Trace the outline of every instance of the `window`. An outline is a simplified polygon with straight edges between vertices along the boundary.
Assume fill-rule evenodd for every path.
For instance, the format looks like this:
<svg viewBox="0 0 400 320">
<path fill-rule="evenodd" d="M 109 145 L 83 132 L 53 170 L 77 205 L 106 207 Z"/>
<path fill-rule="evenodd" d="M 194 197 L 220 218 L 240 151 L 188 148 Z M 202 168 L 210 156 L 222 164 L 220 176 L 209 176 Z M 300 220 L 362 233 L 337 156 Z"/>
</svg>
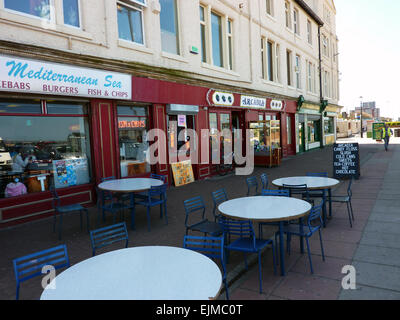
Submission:
<svg viewBox="0 0 400 320">
<path fill-rule="evenodd" d="M 314 87 L 313 70 L 313 66 L 312 62 L 307 62 L 307 91 L 310 92 L 314 92 Z"/>
<path fill-rule="evenodd" d="M 324 71 L 323 74 L 323 78 L 324 92 L 324 96 L 329 97 L 330 97 L 330 73 L 328 71 Z"/>
<path fill-rule="evenodd" d="M 207 62 L 207 58 L 206 37 L 206 27 L 205 12 L 205 8 L 201 6 L 199 6 L 200 12 L 200 28 L 201 48 L 201 56 L 202 62 Z"/>
<path fill-rule="evenodd" d="M 0 198 L 17 196 L 25 194 L 47 191 L 52 186 L 60 188 L 90 183 L 90 138 L 86 105 L 77 103 L 52 101 L 28 100 L 0 100 L 0 139 L 4 144 L 8 163 L 0 164 Z"/>
<path fill-rule="evenodd" d="M 265 74 L 266 76 L 265 72 L 266 64 L 265 60 L 266 58 L 264 45 L 265 43 L 265 39 L 263 38 L 261 38 L 261 56 L 262 72 L 262 78 L 265 79 Z"/>
<path fill-rule="evenodd" d="M 287 80 L 288 86 L 292 86 L 292 59 L 291 54 L 292 54 L 290 50 L 288 50 L 286 51 L 286 55 L 287 73 Z"/>
<path fill-rule="evenodd" d="M 212 54 L 213 64 L 220 67 L 223 67 L 223 53 L 222 32 L 222 22 L 221 24 L 222 17 L 213 12 L 211 14 L 211 25 L 212 47 Z"/>
<path fill-rule="evenodd" d="M 275 80 L 276 82 L 280 82 L 280 46 L 279 44 L 275 44 Z"/>
<path fill-rule="evenodd" d="M 266 0 L 266 11 L 268 15 L 272 16 L 274 15 L 273 10 L 273 0 Z"/>
<path fill-rule="evenodd" d="M 228 19 L 227 24 L 227 33 L 228 51 L 228 68 L 231 70 L 233 70 L 233 39 L 232 20 Z"/>
<path fill-rule="evenodd" d="M 290 29 L 291 29 L 291 18 L 290 3 L 287 1 L 285 1 L 285 17 L 286 27 Z"/>
<path fill-rule="evenodd" d="M 296 85 L 297 89 L 301 89 L 301 59 L 299 55 L 296 55 L 295 60 L 295 65 L 296 81 Z"/>
<path fill-rule="evenodd" d="M 324 35 L 322 35 L 322 45 L 323 43 L 322 51 L 325 56 L 329 57 L 329 42 L 328 38 Z"/>
<path fill-rule="evenodd" d="M 137 5 L 133 5 L 129 6 L 119 1 L 117 7 L 118 30 L 120 39 L 129 41 L 140 44 L 144 44 L 142 11 L 142 7 Z"/>
<path fill-rule="evenodd" d="M 19 1 L 13 0 L 4 0 L 4 8 L 19 12 L 20 13 L 31 15 L 40 18 L 48 20 L 52 19 L 50 13 L 51 8 L 50 5 L 50 0 L 17 0 Z"/>
<path fill-rule="evenodd" d="M 290 145 L 292 144 L 292 130 L 291 117 L 289 116 L 287 116 L 287 122 L 286 120 L 287 126 L 287 144 Z"/>
<path fill-rule="evenodd" d="M 329 118 L 324 120 L 324 133 L 327 134 L 334 134 L 334 119 L 333 117 L 329 117 Z"/>
<path fill-rule="evenodd" d="M 148 148 L 148 143 L 146 137 L 148 127 L 147 112 L 147 107 L 125 106 L 117 106 L 118 120 L 118 133 L 119 137 L 120 159 L 121 177 L 133 176 L 150 172 L 150 165 L 146 160 L 146 152 Z"/>
<path fill-rule="evenodd" d="M 80 28 L 80 15 L 79 4 L 79 0 L 63 0 L 63 6 L 64 24 L 75 27 Z"/>
<path fill-rule="evenodd" d="M 269 41 L 267 41 L 267 57 L 268 75 L 268 80 L 270 81 L 274 81 L 274 65 L 273 60 L 274 62 L 273 53 L 273 43 Z"/>
<path fill-rule="evenodd" d="M 177 8 L 177 4 L 176 0 L 160 0 L 161 9 L 160 16 L 161 37 L 162 49 L 163 51 L 179 55 L 179 46 L 178 27 Z"/>
<path fill-rule="evenodd" d="M 295 34 L 300 35 L 300 28 L 299 17 L 299 13 L 298 9 L 294 9 L 293 12 L 293 18 L 294 30 Z"/>
<path fill-rule="evenodd" d="M 312 25 L 310 20 L 307 20 L 307 35 L 308 43 L 312 45 Z"/>
</svg>

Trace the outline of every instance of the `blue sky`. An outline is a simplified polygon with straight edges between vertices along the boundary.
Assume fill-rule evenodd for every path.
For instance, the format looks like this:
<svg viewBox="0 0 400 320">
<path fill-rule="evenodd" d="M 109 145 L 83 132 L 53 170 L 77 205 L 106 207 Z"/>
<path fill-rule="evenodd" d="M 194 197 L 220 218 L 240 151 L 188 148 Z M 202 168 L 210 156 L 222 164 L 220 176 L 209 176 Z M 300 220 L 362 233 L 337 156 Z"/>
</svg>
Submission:
<svg viewBox="0 0 400 320">
<path fill-rule="evenodd" d="M 400 0 L 334 0 L 337 11 L 336 20 L 339 51 L 340 93 L 340 100 L 339 104 L 344 106 L 344 111 L 351 110 L 360 105 L 360 96 L 363 96 L 363 101 L 376 101 L 381 110 L 381 115 L 391 117 L 397 120 L 400 116 L 400 68 Z"/>
</svg>

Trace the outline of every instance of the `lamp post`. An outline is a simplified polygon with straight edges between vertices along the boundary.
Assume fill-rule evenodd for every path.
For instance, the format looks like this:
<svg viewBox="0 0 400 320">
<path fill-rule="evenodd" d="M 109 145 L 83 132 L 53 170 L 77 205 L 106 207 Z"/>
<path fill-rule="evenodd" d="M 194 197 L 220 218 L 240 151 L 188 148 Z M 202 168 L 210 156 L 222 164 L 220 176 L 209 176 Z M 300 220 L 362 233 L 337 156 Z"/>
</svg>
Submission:
<svg viewBox="0 0 400 320">
<path fill-rule="evenodd" d="M 363 104 L 362 100 L 363 98 L 364 97 L 360 96 L 360 112 L 361 128 L 361 138 L 363 138 L 363 114 L 362 116 L 363 110 Z"/>
</svg>

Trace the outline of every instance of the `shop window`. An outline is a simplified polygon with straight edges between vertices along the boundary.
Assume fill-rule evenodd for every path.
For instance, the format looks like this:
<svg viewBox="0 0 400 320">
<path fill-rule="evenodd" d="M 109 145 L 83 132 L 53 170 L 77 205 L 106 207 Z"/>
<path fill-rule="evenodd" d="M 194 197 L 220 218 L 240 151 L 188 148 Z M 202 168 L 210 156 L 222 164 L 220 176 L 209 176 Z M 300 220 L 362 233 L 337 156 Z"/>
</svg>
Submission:
<svg viewBox="0 0 400 320">
<path fill-rule="evenodd" d="M 191 142 L 192 136 L 188 129 L 195 130 L 195 116 L 191 115 L 177 115 L 170 114 L 168 117 L 168 132 L 169 154 L 171 162 L 182 160 L 190 159 L 190 158 L 196 147 L 194 139 Z"/>
<path fill-rule="evenodd" d="M 121 177 L 133 176 L 143 174 L 150 172 L 150 165 L 146 160 L 146 155 L 148 147 L 147 136 L 146 136 L 148 128 L 147 107 L 125 106 L 117 106 L 118 120 L 118 129 L 119 139 L 120 157 Z"/>
<path fill-rule="evenodd" d="M 43 19 L 50 20 L 50 12 L 51 8 L 50 4 L 50 0 L 17 0 L 19 1 L 13 0 L 4 0 L 4 8 L 19 12 L 25 14 L 37 17 Z"/>
<path fill-rule="evenodd" d="M 125 40 L 140 44 L 144 44 L 143 25 L 143 9 L 140 5 L 136 5 L 134 1 L 128 1 L 126 2 L 118 2 L 117 7 L 118 26 L 119 38 Z"/>
<path fill-rule="evenodd" d="M 161 9 L 160 16 L 161 38 L 162 50 L 174 54 L 179 54 L 179 48 L 178 25 L 177 8 L 177 4 L 176 0 L 160 0 Z"/>
<path fill-rule="evenodd" d="M 4 163 L 0 160 L 0 198 L 17 196 L 22 194 L 46 191 L 53 185 L 57 188 L 62 188 L 90 183 L 90 144 L 88 120 L 87 116 L 83 111 L 87 109 L 82 105 L 60 104 L 60 111 L 63 106 L 70 106 L 70 111 L 75 107 L 83 112 L 79 113 L 71 113 L 65 115 L 61 112 L 56 116 L 46 113 L 47 107 L 46 100 L 38 103 L 31 101 L 13 101 L 9 100 L 0 102 L 0 109 L 7 112 L 0 112 L 0 139 L 3 145 L 0 159 L 8 159 Z M 52 105 L 54 115 L 58 113 L 55 111 L 56 105 Z M 44 113 L 35 112 L 39 107 Z M 32 115 L 27 115 L 27 110 Z M 10 109 L 13 115 L 9 115 Z"/>
<path fill-rule="evenodd" d="M 324 133 L 327 134 L 334 134 L 334 118 L 330 117 L 329 119 L 325 120 L 324 121 Z"/>
<path fill-rule="evenodd" d="M 308 143 L 320 142 L 320 122 L 319 120 L 317 121 L 309 121 L 307 122 L 308 130 Z"/>
<path fill-rule="evenodd" d="M 63 0 L 63 6 L 64 24 L 75 27 L 80 28 L 80 19 L 79 4 L 79 0 Z"/>
</svg>

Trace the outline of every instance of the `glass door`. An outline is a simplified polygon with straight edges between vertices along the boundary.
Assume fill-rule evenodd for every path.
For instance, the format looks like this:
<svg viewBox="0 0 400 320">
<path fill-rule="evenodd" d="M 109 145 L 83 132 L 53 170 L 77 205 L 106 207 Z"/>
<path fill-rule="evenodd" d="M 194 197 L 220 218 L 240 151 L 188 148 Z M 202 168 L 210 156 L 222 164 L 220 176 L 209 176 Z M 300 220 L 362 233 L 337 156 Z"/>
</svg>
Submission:
<svg viewBox="0 0 400 320">
<path fill-rule="evenodd" d="M 210 163 L 217 162 L 221 157 L 223 153 L 224 142 L 232 145 L 232 136 L 231 129 L 232 125 L 231 120 L 231 113 L 226 111 L 221 111 L 209 111 L 209 119 L 210 141 L 210 150 L 211 148 L 210 157 Z M 223 135 L 223 130 L 229 130 L 231 133 Z"/>
</svg>

